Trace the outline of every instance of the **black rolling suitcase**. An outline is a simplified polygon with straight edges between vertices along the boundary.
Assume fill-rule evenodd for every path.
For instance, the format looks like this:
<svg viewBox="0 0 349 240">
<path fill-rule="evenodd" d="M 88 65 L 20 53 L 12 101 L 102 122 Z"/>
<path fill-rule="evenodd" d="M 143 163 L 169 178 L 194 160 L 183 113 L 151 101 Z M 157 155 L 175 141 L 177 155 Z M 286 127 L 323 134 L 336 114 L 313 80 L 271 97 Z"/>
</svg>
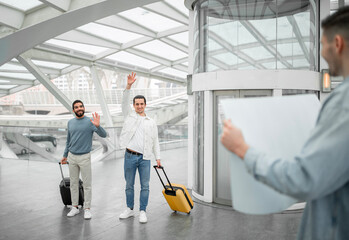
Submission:
<svg viewBox="0 0 349 240">
<path fill-rule="evenodd" d="M 64 205 L 72 205 L 70 187 L 70 178 L 68 177 L 64 177 L 63 172 L 60 161 L 59 163 L 60 169 L 61 170 L 62 180 L 59 185 L 61 195 L 62 199 Z M 83 206 L 84 198 L 83 183 L 81 179 L 79 179 L 79 205 Z"/>
</svg>

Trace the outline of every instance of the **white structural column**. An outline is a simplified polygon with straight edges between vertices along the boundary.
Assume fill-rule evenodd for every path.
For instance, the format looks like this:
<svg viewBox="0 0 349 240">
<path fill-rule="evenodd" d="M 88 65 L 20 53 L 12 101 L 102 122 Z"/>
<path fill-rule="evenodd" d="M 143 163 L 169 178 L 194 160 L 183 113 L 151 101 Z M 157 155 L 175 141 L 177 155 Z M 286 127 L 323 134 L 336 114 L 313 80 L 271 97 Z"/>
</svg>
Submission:
<svg viewBox="0 0 349 240">
<path fill-rule="evenodd" d="M 194 167 L 193 158 L 193 152 L 194 146 L 193 142 L 194 128 L 194 111 L 195 109 L 194 104 L 194 99 L 193 95 L 188 95 L 188 184 L 188 188 L 192 189 L 193 185 L 193 171 Z M 195 45 L 194 47 L 194 11 L 190 10 L 189 11 L 189 29 L 188 33 L 189 37 L 188 50 L 188 74 L 193 74 L 194 64 L 194 57 L 193 57 Z M 191 88 L 192 84 L 192 82 L 186 85 Z"/>
<path fill-rule="evenodd" d="M 71 102 L 59 89 L 55 86 L 45 74 L 41 72 L 39 68 L 29 59 L 28 59 L 23 56 L 18 56 L 17 59 L 20 63 L 32 73 L 47 89 L 50 93 L 54 95 L 58 100 L 58 101 L 62 103 L 66 109 L 72 113 Z"/>
<path fill-rule="evenodd" d="M 0 66 L 17 56 L 43 42 L 83 25 L 106 17 L 123 11 L 159 1 L 159 0 L 126 1 L 124 0 L 111 0 L 99 1 L 75 1 L 69 5 L 73 10 L 60 14 L 50 19 L 30 25 L 0 39 Z M 90 3 L 92 5 L 86 5 Z"/>
<path fill-rule="evenodd" d="M 109 133 L 109 138 L 107 139 L 99 138 L 101 143 L 102 143 L 104 149 L 103 154 L 101 158 L 105 157 L 111 153 L 115 150 L 115 146 L 118 146 L 118 138 L 116 132 L 114 131 L 112 118 L 106 102 L 102 86 L 100 81 L 98 75 L 96 67 L 93 64 L 90 68 L 93 81 L 96 89 L 96 93 L 98 98 L 99 99 L 101 108 L 103 113 L 103 117 L 107 128 L 107 132 Z"/>
<path fill-rule="evenodd" d="M 99 101 L 100 101 L 100 105 L 102 110 L 106 126 L 111 128 L 113 125 L 112 118 L 106 102 L 102 86 L 98 76 L 97 70 L 95 66 L 93 64 L 90 68 L 93 81 L 96 89 L 96 93 Z"/>
</svg>

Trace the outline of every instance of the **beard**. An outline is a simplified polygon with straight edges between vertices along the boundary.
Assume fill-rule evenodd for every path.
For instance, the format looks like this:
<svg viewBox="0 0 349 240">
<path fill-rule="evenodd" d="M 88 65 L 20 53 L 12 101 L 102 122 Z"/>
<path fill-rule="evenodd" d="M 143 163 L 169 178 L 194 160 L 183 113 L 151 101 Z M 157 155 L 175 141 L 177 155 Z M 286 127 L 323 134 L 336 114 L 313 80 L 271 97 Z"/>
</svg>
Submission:
<svg viewBox="0 0 349 240">
<path fill-rule="evenodd" d="M 341 75 L 341 73 L 338 66 L 338 63 L 334 62 L 336 63 L 334 63 L 330 66 L 329 67 L 329 72 L 330 76 L 334 76 L 335 77 Z"/>
<path fill-rule="evenodd" d="M 75 115 L 78 117 L 82 117 L 83 116 L 85 112 L 82 110 L 81 111 L 75 112 Z"/>
<path fill-rule="evenodd" d="M 331 47 L 328 51 L 328 55 L 327 59 L 325 59 L 328 64 L 329 68 L 329 72 L 330 76 L 334 76 L 334 77 L 342 75 L 341 62 L 341 61 L 335 53 L 335 50 L 332 48 Z"/>
</svg>

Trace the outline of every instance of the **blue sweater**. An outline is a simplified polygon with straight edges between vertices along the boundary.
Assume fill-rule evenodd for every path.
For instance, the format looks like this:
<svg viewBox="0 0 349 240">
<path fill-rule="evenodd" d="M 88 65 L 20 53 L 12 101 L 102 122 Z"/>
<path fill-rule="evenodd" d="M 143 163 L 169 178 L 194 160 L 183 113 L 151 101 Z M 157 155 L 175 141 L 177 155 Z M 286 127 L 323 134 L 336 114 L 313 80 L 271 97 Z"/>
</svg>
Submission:
<svg viewBox="0 0 349 240">
<path fill-rule="evenodd" d="M 86 116 L 80 119 L 76 118 L 69 120 L 68 124 L 68 128 L 66 146 L 63 157 L 67 157 L 69 152 L 74 154 L 79 155 L 85 154 L 90 152 L 92 147 L 92 137 L 94 132 L 95 132 L 104 139 L 107 135 L 104 129 L 100 125 L 98 128 L 94 126 L 90 120 L 90 118 Z"/>
</svg>

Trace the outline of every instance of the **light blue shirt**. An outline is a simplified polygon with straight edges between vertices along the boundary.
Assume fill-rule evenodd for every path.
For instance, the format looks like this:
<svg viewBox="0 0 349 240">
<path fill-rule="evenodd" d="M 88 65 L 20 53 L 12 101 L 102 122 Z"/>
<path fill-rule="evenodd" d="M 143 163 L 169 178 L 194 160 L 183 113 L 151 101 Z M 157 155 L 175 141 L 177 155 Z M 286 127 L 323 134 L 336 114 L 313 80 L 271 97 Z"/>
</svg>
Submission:
<svg viewBox="0 0 349 240">
<path fill-rule="evenodd" d="M 325 101 L 320 111 L 315 128 L 313 129 L 309 138 L 303 147 L 300 153 L 291 160 L 280 159 L 271 159 L 263 153 L 252 147 L 247 151 L 244 160 L 247 170 L 258 180 L 285 194 L 307 202 L 303 215 L 298 235 L 298 239 L 349 239 L 349 77 L 347 77 L 341 85 L 337 87 Z"/>
<path fill-rule="evenodd" d="M 69 152 L 79 155 L 89 153 L 92 147 L 92 138 L 94 131 L 101 137 L 105 138 L 107 135 L 104 129 L 100 125 L 98 128 L 94 126 L 90 120 L 90 118 L 86 116 L 82 118 L 74 118 L 68 121 L 68 131 L 67 136 L 66 147 L 64 152 L 63 157 L 67 157 Z"/>
</svg>

